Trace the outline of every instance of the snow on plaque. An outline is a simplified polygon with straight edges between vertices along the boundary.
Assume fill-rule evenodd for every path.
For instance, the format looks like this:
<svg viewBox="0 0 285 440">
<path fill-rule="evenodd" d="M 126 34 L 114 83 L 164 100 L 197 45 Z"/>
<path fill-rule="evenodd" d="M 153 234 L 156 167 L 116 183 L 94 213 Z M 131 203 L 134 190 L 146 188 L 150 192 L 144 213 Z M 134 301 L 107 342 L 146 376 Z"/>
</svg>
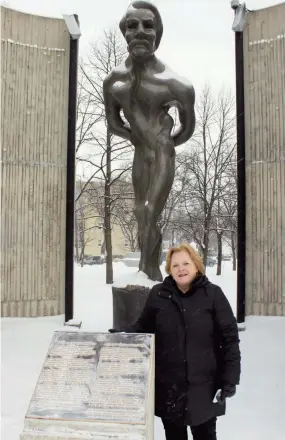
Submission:
<svg viewBox="0 0 285 440">
<path fill-rule="evenodd" d="M 145 334 L 105 334 L 81 332 L 71 332 L 57 331 L 54 335 L 27 412 L 26 419 L 33 419 L 85 421 L 96 421 L 107 423 L 146 424 L 148 407 L 154 407 L 149 399 L 153 399 L 152 393 L 153 385 L 153 373 L 149 375 L 153 369 L 154 347 L 153 336 Z"/>
</svg>

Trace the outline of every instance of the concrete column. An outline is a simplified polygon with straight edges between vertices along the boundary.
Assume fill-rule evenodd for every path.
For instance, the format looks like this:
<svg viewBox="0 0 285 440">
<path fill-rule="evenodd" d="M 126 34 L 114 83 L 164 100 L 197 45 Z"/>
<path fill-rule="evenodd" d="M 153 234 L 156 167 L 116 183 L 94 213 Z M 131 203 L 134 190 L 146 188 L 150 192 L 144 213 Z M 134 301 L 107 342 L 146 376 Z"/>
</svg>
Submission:
<svg viewBox="0 0 285 440">
<path fill-rule="evenodd" d="M 2 150 L 1 197 L 1 285 L 2 317 L 19 316 L 29 317 L 64 314 L 65 263 L 65 231 L 67 140 L 69 61 L 69 33 L 64 20 L 48 18 L 26 14 L 3 7 L 1 7 L 1 67 L 2 87 L 1 146 Z"/>
<path fill-rule="evenodd" d="M 246 315 L 285 315 L 285 2 L 279 5 L 248 13 L 244 35 L 245 95 L 246 157 Z"/>
</svg>

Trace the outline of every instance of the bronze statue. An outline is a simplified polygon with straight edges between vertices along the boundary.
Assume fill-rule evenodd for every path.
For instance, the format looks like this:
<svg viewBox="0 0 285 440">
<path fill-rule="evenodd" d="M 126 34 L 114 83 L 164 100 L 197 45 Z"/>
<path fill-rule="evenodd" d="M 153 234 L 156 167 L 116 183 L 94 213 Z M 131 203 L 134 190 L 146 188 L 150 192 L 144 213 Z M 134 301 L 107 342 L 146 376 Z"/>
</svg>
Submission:
<svg viewBox="0 0 285 440">
<path fill-rule="evenodd" d="M 173 72 L 162 62 L 156 58 L 155 52 L 159 46 L 163 31 L 163 25 L 160 14 L 155 6 L 145 1 L 134 1 L 119 24 L 128 46 L 129 55 L 124 63 L 116 67 L 104 81 L 104 96 L 107 122 L 110 131 L 114 134 L 130 141 L 135 147 L 132 175 L 135 198 L 135 213 L 138 224 L 139 242 L 141 257 L 139 269 L 145 273 L 150 279 L 160 281 L 162 277 L 159 267 L 159 260 L 162 237 L 157 222 L 166 202 L 174 180 L 175 156 L 175 147 L 184 143 L 192 136 L 195 126 L 195 115 L 194 108 L 195 94 L 193 86 L 186 80 L 178 76 Z M 168 111 L 173 106 L 177 106 L 181 126 L 172 134 L 174 122 Z M 125 124 L 120 114 L 121 109 L 129 124 Z"/>
</svg>

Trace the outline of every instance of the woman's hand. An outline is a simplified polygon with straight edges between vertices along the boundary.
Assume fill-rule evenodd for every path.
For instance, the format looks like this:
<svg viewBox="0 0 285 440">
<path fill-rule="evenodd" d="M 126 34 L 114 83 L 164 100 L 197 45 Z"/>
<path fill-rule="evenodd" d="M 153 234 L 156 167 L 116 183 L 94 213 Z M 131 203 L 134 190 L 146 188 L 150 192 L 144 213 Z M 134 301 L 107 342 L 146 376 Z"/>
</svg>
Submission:
<svg viewBox="0 0 285 440">
<path fill-rule="evenodd" d="M 223 390 L 219 390 L 216 395 L 217 402 L 220 404 L 224 404 L 226 398 L 230 398 L 234 396 L 236 392 L 236 385 L 225 384 L 222 389 Z"/>
</svg>

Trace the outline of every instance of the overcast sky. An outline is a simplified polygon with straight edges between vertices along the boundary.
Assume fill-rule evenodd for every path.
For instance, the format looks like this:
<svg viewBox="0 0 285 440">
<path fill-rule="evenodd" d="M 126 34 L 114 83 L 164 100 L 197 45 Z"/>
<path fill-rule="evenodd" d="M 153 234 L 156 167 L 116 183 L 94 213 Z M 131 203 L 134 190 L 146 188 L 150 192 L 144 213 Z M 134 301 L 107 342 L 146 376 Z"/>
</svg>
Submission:
<svg viewBox="0 0 285 440">
<path fill-rule="evenodd" d="M 234 89 L 235 82 L 234 65 L 234 34 L 231 29 L 233 18 L 233 12 L 230 6 L 230 0 L 152 0 L 158 7 L 164 23 L 164 32 L 162 40 L 157 56 L 178 73 L 186 77 L 192 82 L 198 93 L 206 82 L 210 83 L 217 90 L 223 85 Z M 88 49 L 88 43 L 97 39 L 101 35 L 103 30 L 116 24 L 122 17 L 131 1 L 127 0 L 10 0 L 0 2 L 7 6 L 21 11 L 45 16 L 62 17 L 62 14 L 70 14 L 77 13 L 79 16 L 82 34 L 80 41 L 80 51 L 82 56 Z M 247 9 L 259 9 L 277 4 L 279 0 L 247 0 Z"/>
</svg>

